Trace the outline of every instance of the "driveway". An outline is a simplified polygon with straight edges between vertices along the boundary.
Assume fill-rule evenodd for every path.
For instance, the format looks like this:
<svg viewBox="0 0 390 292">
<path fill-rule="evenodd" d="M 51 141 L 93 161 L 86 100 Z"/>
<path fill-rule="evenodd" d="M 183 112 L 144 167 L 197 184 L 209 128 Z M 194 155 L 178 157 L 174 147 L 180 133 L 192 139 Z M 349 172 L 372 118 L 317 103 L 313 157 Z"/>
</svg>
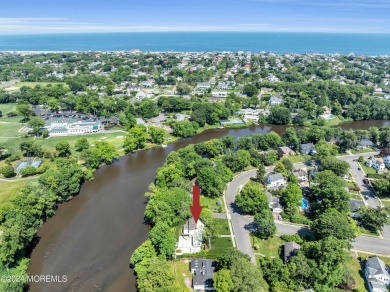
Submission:
<svg viewBox="0 0 390 292">
<path fill-rule="evenodd" d="M 365 153 L 353 155 L 336 157 L 340 160 L 348 162 L 350 166 L 350 170 L 357 184 L 360 189 L 363 196 L 367 196 L 370 198 L 366 200 L 365 200 L 368 206 L 375 208 L 376 207 L 381 207 L 381 203 L 378 198 L 374 198 L 375 193 L 371 186 L 367 185 L 363 183 L 363 179 L 365 178 L 365 175 L 362 170 L 358 170 L 359 166 L 356 160 L 361 156 L 367 158 L 371 156 L 376 155 L 379 153 L 377 152 L 374 152 L 370 153 Z"/>
<path fill-rule="evenodd" d="M 256 170 L 250 170 L 236 176 L 228 185 L 225 195 L 226 201 L 228 208 L 228 216 L 231 220 L 232 226 L 237 247 L 240 251 L 250 256 L 253 262 L 255 262 L 255 257 L 252 248 L 251 240 L 249 235 L 251 230 L 253 230 L 253 217 L 240 214 L 235 204 L 235 197 L 243 185 L 252 178 L 256 176 Z M 366 252 L 382 254 L 390 256 L 390 226 L 385 226 L 383 233 L 383 238 L 363 236 L 356 237 L 355 241 L 352 243 L 353 249 Z M 289 224 L 279 221 L 275 221 L 278 230 L 277 235 L 283 235 L 307 232 L 307 228 L 303 226 Z M 352 163 L 354 159 L 357 159 L 359 155 L 343 157 L 343 160 Z M 273 167 L 267 167 L 266 172 L 268 173 L 272 171 Z M 368 199 L 374 201 L 374 198 Z"/>
</svg>

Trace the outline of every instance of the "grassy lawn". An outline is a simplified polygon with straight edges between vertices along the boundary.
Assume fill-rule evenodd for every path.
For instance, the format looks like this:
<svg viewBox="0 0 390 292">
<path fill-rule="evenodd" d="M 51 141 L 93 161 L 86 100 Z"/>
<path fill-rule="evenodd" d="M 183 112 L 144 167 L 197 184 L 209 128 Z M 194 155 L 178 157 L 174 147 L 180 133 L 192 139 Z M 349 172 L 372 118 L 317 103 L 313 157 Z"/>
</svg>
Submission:
<svg viewBox="0 0 390 292">
<path fill-rule="evenodd" d="M 363 163 L 359 163 L 361 167 L 364 171 L 367 174 L 371 173 L 372 174 L 376 174 L 376 170 L 374 168 L 370 167 L 369 167 Z"/>
<path fill-rule="evenodd" d="M 307 160 L 305 156 L 299 155 L 292 155 L 294 156 L 289 156 L 288 158 L 293 164 L 296 163 L 301 163 Z"/>
<path fill-rule="evenodd" d="M 19 131 L 23 126 L 23 124 L 19 123 L 3 123 L 1 120 L 0 123 L 0 137 L 12 137 L 23 136 L 23 134 L 21 133 L 19 133 Z"/>
<path fill-rule="evenodd" d="M 259 253 L 264 255 L 267 257 L 279 257 L 281 254 L 282 246 L 284 242 L 280 237 L 276 236 L 267 240 L 262 240 L 255 236 L 251 236 L 252 245 L 256 248 L 254 248 L 254 253 Z"/>
<path fill-rule="evenodd" d="M 377 232 L 373 232 L 364 228 L 365 227 L 361 226 L 359 228 L 362 234 L 362 235 L 375 236 L 379 237 L 379 233 Z"/>
<path fill-rule="evenodd" d="M 382 198 L 381 202 L 382 200 L 382 203 L 385 207 L 389 207 L 390 209 L 390 200 L 383 200 Z"/>
<path fill-rule="evenodd" d="M 359 260 L 355 254 L 351 254 L 352 258 L 348 263 L 348 266 L 351 270 L 352 271 L 352 275 L 356 283 L 355 289 L 358 291 L 366 291 L 364 276 L 362 269 L 361 264 Z"/>
<path fill-rule="evenodd" d="M 346 184 L 347 187 L 356 187 L 356 183 L 351 181 L 347 181 Z"/>
<path fill-rule="evenodd" d="M 212 259 L 216 258 L 220 255 L 224 253 L 228 248 L 233 246 L 232 242 L 230 237 L 218 237 L 214 238 L 210 238 L 211 245 L 211 249 L 209 251 L 207 255 L 207 258 L 211 258 Z"/>
<path fill-rule="evenodd" d="M 8 103 L 4 104 L 0 104 L 0 110 L 2 113 L 4 118 L 5 116 L 6 118 L 6 114 L 10 112 L 15 112 L 16 110 L 16 103 Z"/>
<path fill-rule="evenodd" d="M 1 189 L 0 196 L 0 206 L 7 204 L 13 195 L 17 193 L 23 187 L 28 184 L 33 184 L 37 183 L 38 179 L 36 178 L 32 178 L 34 179 L 28 179 L 19 181 L 15 181 L 11 182 L 0 181 L 0 191 Z"/>
<path fill-rule="evenodd" d="M 218 227 L 218 231 L 219 235 L 230 235 L 230 231 L 228 221 L 227 219 L 223 219 L 215 218 L 215 222 Z"/>
<path fill-rule="evenodd" d="M 362 259 L 360 260 L 365 260 L 367 258 L 375 256 L 376 255 L 371 254 L 361 253 L 359 251 L 358 256 Z M 390 267 L 390 257 L 378 256 L 386 265 Z"/>
<path fill-rule="evenodd" d="M 188 260 L 175 260 L 171 262 L 169 262 L 175 277 L 175 281 L 176 287 L 180 287 L 180 291 L 190 292 L 189 291 L 191 290 L 185 285 L 185 281 L 187 277 L 190 284 L 191 283 L 192 275 L 190 271 L 190 261 Z"/>
<path fill-rule="evenodd" d="M 374 150 L 373 149 L 369 147 L 369 148 L 352 149 L 351 148 L 351 153 L 355 154 L 364 153 L 374 152 Z"/>
<path fill-rule="evenodd" d="M 76 152 L 74 146 L 77 140 L 83 138 L 87 138 L 88 142 L 92 145 L 99 141 L 105 141 L 113 145 L 118 149 L 121 149 L 123 145 L 123 141 L 124 133 L 100 133 L 96 134 L 90 134 L 74 136 L 55 137 L 51 137 L 47 139 L 38 138 L 37 142 L 41 144 L 44 149 L 55 151 L 55 145 L 60 142 L 69 142 L 72 152 Z"/>
<path fill-rule="evenodd" d="M 63 84 L 66 86 L 68 86 L 64 83 L 58 82 L 19 82 L 5 88 L 6 91 L 16 91 L 20 89 L 21 87 L 26 86 L 34 88 L 34 87 L 38 85 L 45 86 L 49 84 L 54 84 L 52 85 L 59 84 Z"/>
<path fill-rule="evenodd" d="M 222 197 L 215 198 L 211 198 L 203 196 L 201 196 L 200 201 L 201 206 L 208 207 L 211 211 L 216 212 L 218 211 L 219 207 L 217 204 L 218 201 L 220 201 L 222 205 L 222 211 L 225 211 L 223 199 Z"/>
<path fill-rule="evenodd" d="M 356 200 L 360 200 L 361 202 L 362 198 L 361 195 L 357 192 L 349 192 L 350 196 L 351 199 Z"/>
</svg>

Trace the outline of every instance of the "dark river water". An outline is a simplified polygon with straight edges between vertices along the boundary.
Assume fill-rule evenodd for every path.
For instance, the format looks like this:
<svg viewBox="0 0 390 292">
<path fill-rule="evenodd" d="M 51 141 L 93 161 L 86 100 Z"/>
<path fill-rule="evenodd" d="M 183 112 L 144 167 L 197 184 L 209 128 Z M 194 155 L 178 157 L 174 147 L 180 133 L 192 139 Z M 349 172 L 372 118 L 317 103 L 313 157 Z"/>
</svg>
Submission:
<svg viewBox="0 0 390 292">
<path fill-rule="evenodd" d="M 169 152 L 196 143 L 229 135 L 237 137 L 257 133 L 266 133 L 272 130 L 280 134 L 284 133 L 286 126 L 264 125 L 253 125 L 247 128 L 237 129 L 208 130 L 198 135 L 169 145 L 165 148 L 161 147 L 139 152 L 120 158 L 117 163 L 103 167 L 95 173 L 94 180 L 83 185 L 79 195 L 70 201 L 62 204 L 57 211 L 56 215 L 43 224 L 38 230 L 39 242 L 32 253 L 29 271 L 30 275 L 50 275 L 67 276 L 67 281 L 60 283 L 30 283 L 30 291 L 112 291 L 116 292 L 129 291 L 136 291 L 133 273 L 129 266 L 129 259 L 133 251 L 148 237 L 148 227 L 143 224 L 143 215 L 146 203 L 144 196 L 150 183 L 154 180 L 156 169 L 162 166 Z M 372 126 L 390 125 L 390 121 L 360 121 L 340 125 L 344 129 L 367 129 Z"/>
</svg>

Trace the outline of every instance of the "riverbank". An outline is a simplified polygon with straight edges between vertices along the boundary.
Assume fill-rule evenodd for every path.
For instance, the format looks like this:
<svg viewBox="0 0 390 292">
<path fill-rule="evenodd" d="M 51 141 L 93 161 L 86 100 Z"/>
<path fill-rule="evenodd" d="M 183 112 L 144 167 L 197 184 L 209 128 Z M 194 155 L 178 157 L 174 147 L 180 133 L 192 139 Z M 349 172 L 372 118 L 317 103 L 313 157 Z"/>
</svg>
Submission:
<svg viewBox="0 0 390 292">
<path fill-rule="evenodd" d="M 70 201 L 60 205 L 55 216 L 47 220 L 38 230 L 40 240 L 31 255 L 31 263 L 28 272 L 33 275 L 48 274 L 68 275 L 68 283 L 31 283 L 31 291 L 63 291 L 100 288 L 110 291 L 133 291 L 135 287 L 135 279 L 129 267 L 128 259 L 135 249 L 147 238 L 148 230 L 144 223 L 145 198 L 144 193 L 148 191 L 148 186 L 155 178 L 156 169 L 163 165 L 169 152 L 182 148 L 190 144 L 194 144 L 228 135 L 232 135 L 236 138 L 256 133 L 263 134 L 272 131 L 282 135 L 288 126 L 266 125 L 253 125 L 240 129 L 213 129 L 207 130 L 190 138 L 179 140 L 164 147 L 157 147 L 119 158 L 118 162 L 108 166 L 104 166 L 94 174 L 94 181 L 85 183 L 82 187 L 80 193 Z M 345 124 L 341 127 L 345 129 L 356 128 L 367 129 L 372 126 L 381 126 L 386 123 L 390 125 L 390 121 L 365 121 Z"/>
</svg>

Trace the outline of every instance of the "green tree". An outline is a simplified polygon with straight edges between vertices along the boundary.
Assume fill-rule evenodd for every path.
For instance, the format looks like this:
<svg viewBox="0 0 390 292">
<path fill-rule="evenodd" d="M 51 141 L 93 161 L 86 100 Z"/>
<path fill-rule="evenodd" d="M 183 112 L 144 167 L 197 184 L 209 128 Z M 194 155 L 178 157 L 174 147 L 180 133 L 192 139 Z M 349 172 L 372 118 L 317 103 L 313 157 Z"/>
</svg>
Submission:
<svg viewBox="0 0 390 292">
<path fill-rule="evenodd" d="M 16 174 L 13 167 L 11 166 L 13 165 L 7 164 L 4 166 L 0 168 L 1 172 L 5 178 L 10 178 L 15 176 Z"/>
<path fill-rule="evenodd" d="M 214 288 L 215 288 L 217 292 L 229 292 L 233 291 L 234 285 L 230 275 L 230 271 L 226 269 L 222 269 L 214 274 Z"/>
<path fill-rule="evenodd" d="M 123 147 L 126 154 L 130 154 L 137 150 L 137 143 L 136 139 L 132 136 L 130 135 L 126 135 L 126 136 L 123 143 Z"/>
<path fill-rule="evenodd" d="M 284 166 L 285 169 L 287 173 L 288 174 L 293 172 L 294 168 L 293 164 L 290 159 L 286 158 L 282 158 L 281 161 L 281 162 Z"/>
<path fill-rule="evenodd" d="M 230 271 L 231 271 L 230 275 L 234 285 L 233 291 L 242 292 L 260 292 L 264 291 L 264 285 L 262 272 L 254 265 L 250 262 L 243 258 L 238 258 L 232 265 Z"/>
<path fill-rule="evenodd" d="M 323 239 L 329 236 L 333 236 L 338 239 L 347 241 L 351 242 L 355 237 L 354 230 L 347 216 L 334 209 L 329 209 L 318 216 L 314 221 L 311 227 L 311 229 L 314 233 L 317 239 Z"/>
<path fill-rule="evenodd" d="M 390 213 L 388 209 L 389 208 L 364 208 L 359 211 L 359 212 L 361 216 L 362 223 L 365 228 L 374 232 L 383 230 L 384 226 L 390 222 L 389 219 Z"/>
<path fill-rule="evenodd" d="M 258 227 L 257 236 L 262 239 L 267 239 L 274 236 L 277 230 L 272 214 L 269 208 L 267 209 L 263 209 L 258 213 L 255 215 L 254 222 Z"/>
<path fill-rule="evenodd" d="M 264 175 L 265 177 L 266 172 L 265 168 L 263 164 L 259 164 L 258 167 L 256 174 L 256 179 L 258 182 L 262 182 L 264 179 Z"/>
<path fill-rule="evenodd" d="M 253 215 L 262 211 L 263 210 L 269 210 L 269 204 L 267 195 L 261 190 L 261 186 L 259 183 L 251 182 L 244 186 L 240 192 L 236 197 L 235 202 L 238 208 L 240 208 L 244 213 L 248 214 Z"/>
<path fill-rule="evenodd" d="M 259 92 L 258 88 L 254 85 L 252 84 L 246 84 L 243 89 L 243 93 L 250 97 L 257 96 Z"/>
<path fill-rule="evenodd" d="M 341 212 L 347 212 L 349 209 L 349 194 L 344 190 L 345 182 L 333 172 L 328 170 L 325 170 L 316 174 L 310 196 L 311 201 L 313 210 L 315 210 L 319 212 L 323 212 L 327 209 L 334 208 Z"/>
<path fill-rule="evenodd" d="M 149 233 L 149 237 L 158 254 L 166 258 L 171 258 L 176 245 L 176 236 L 174 230 L 170 227 L 169 227 L 167 223 L 163 222 L 157 222 L 157 224 L 151 229 Z"/>
<path fill-rule="evenodd" d="M 76 152 L 77 151 L 82 151 L 88 149 L 89 149 L 90 145 L 87 139 L 85 138 L 80 138 L 82 139 L 78 139 L 75 143 Z"/>
<path fill-rule="evenodd" d="M 30 117 L 33 113 L 30 105 L 25 103 L 21 103 L 16 106 L 16 110 L 18 114 L 18 115 L 22 116 L 24 120 L 29 120 Z"/>
<path fill-rule="evenodd" d="M 129 134 L 133 137 L 134 137 L 137 148 L 138 149 L 143 149 L 145 146 L 146 141 L 148 137 L 147 130 L 145 126 L 141 125 L 136 125 L 136 126 L 129 130 Z"/>
<path fill-rule="evenodd" d="M 291 114 L 288 108 L 281 106 L 276 106 L 271 108 L 270 113 L 268 117 L 268 122 L 272 124 L 276 124 L 285 125 L 289 124 L 291 121 Z"/>
<path fill-rule="evenodd" d="M 110 164 L 116 159 L 120 156 L 117 150 L 113 145 L 108 143 L 104 141 L 100 141 L 95 144 L 95 148 L 93 149 L 96 155 L 100 162 L 102 162 L 106 164 Z"/>
<path fill-rule="evenodd" d="M 287 175 L 287 171 L 283 163 L 282 162 L 278 162 L 276 163 L 275 164 L 275 168 L 274 170 L 275 172 L 283 174 L 285 176 Z"/>
<path fill-rule="evenodd" d="M 68 157 L 70 154 L 71 156 L 70 145 L 68 142 L 58 142 L 55 146 L 55 148 L 57 152 L 58 157 Z"/>
<path fill-rule="evenodd" d="M 152 143 L 160 145 L 164 142 L 166 134 L 165 130 L 161 128 L 151 126 L 151 127 L 148 128 L 148 132 L 150 136 L 150 139 Z"/>
<path fill-rule="evenodd" d="M 349 164 L 346 162 L 333 157 L 329 157 L 331 158 L 326 158 L 321 160 L 321 168 L 324 170 L 329 170 L 333 172 L 337 175 L 340 176 L 348 173 L 349 169 Z"/>
<path fill-rule="evenodd" d="M 130 259 L 130 264 L 134 267 L 144 259 L 147 258 L 153 258 L 157 256 L 157 254 L 154 247 L 152 243 L 148 238 L 146 241 L 142 243 L 142 245 L 137 248 L 132 255 Z"/>
<path fill-rule="evenodd" d="M 38 133 L 39 129 L 43 127 L 45 124 L 44 120 L 38 117 L 32 117 L 28 122 L 28 126 L 33 129 L 33 132 L 36 136 Z"/>
<path fill-rule="evenodd" d="M 174 135 L 180 137 L 184 138 L 192 136 L 197 133 L 197 131 L 199 127 L 197 123 L 195 122 L 191 122 L 187 120 L 179 122 L 176 122 L 172 124 L 173 132 Z"/>
<path fill-rule="evenodd" d="M 176 292 L 181 291 L 174 287 L 175 278 L 169 265 L 168 262 L 161 258 L 157 257 L 151 258 L 146 258 L 137 264 L 135 271 L 137 275 L 137 287 L 138 291 L 143 292 L 157 291 L 166 292 L 173 291 L 171 292 Z"/>
<path fill-rule="evenodd" d="M 296 214 L 299 210 L 300 204 L 301 206 L 302 194 L 302 189 L 296 184 L 289 184 L 286 189 L 286 190 L 283 191 L 281 198 L 281 200 L 285 208 L 285 213 L 292 215 Z"/>
<path fill-rule="evenodd" d="M 325 141 L 321 140 L 315 145 L 316 151 L 317 152 L 315 156 L 319 159 L 323 159 L 325 158 L 337 156 L 339 147 L 337 145 L 333 145 L 328 143 Z"/>
</svg>

